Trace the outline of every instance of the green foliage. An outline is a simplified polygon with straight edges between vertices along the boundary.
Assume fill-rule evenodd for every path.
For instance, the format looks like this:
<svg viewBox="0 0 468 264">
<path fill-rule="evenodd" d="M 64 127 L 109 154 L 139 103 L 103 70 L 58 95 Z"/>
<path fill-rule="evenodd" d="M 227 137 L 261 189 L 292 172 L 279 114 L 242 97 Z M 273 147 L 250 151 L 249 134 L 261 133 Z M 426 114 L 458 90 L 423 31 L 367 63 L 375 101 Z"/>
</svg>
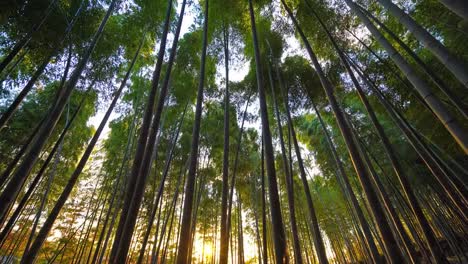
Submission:
<svg viewBox="0 0 468 264">
<path fill-rule="evenodd" d="M 167 71 L 180 1 L 154 0 L 119 1 L 56 127 L 49 138 L 31 175 L 35 175 L 45 160 L 68 120 L 83 102 L 76 119 L 65 137 L 56 168 L 49 166 L 44 175 L 55 175 L 42 217 L 49 213 L 74 170 L 98 123 L 92 116 L 102 116 L 125 74 L 142 38 L 143 46 L 113 115 L 71 197 L 60 214 L 38 260 L 41 264 L 55 254 L 62 254 L 61 263 L 73 263 L 73 249 L 84 245 L 86 250 L 94 248 L 90 236 L 86 242 L 82 236 L 87 229 L 94 235 L 103 230 L 102 216 L 109 212 L 118 215 L 135 154 L 144 112 L 147 107 L 167 3 L 171 5 L 171 25 L 156 101 Z M 219 239 L 224 137 L 223 129 L 225 80 L 224 71 L 225 45 L 228 40 L 230 81 L 229 130 L 229 183 L 236 174 L 231 230 L 235 244 L 239 227 L 237 205 L 241 200 L 245 247 L 257 247 L 257 230 L 267 229 L 271 239 L 268 187 L 266 191 L 266 226 L 262 225 L 261 160 L 262 136 L 258 111 L 257 82 L 248 1 L 209 0 L 208 49 L 195 196 L 196 205 L 195 244 L 198 251 L 200 235 L 205 234 L 205 242 L 219 246 Z M 316 71 L 307 57 L 300 39 L 280 1 L 254 0 L 253 4 L 258 34 L 262 70 L 275 151 L 275 162 L 283 217 L 288 243 L 292 245 L 286 192 L 285 173 L 278 145 L 278 133 L 273 108 L 272 91 L 278 100 L 285 141 L 289 144 L 285 102 L 289 106 L 305 166 L 320 229 L 327 242 L 327 253 L 342 248 L 349 259 L 353 253 L 357 261 L 365 261 L 353 211 L 337 179 L 337 166 L 326 137 L 313 106 L 317 107 L 362 208 L 367 206 L 347 148 Z M 381 90 L 385 97 L 408 121 L 431 148 L 463 182 L 467 176 L 452 160 L 465 165 L 466 157 L 444 127 L 417 97 L 414 90 L 383 49 L 341 1 L 303 0 L 287 0 L 288 4 L 318 57 L 340 106 L 363 149 L 369 155 L 404 224 L 411 228 L 407 214 L 412 216 L 379 137 L 337 53 L 313 12 L 317 13 L 343 50 Z M 0 61 L 39 23 L 51 2 L 51 12 L 31 39 L 0 76 L 0 113 L 4 112 L 44 59 L 53 55 L 46 69 L 12 118 L 0 132 L 0 172 L 4 171 L 55 103 L 67 59 L 71 61 L 70 75 L 86 51 L 111 1 L 66 0 L 8 1 L 0 2 Z M 169 89 L 137 224 L 130 261 L 135 261 L 147 222 L 178 126 L 180 130 L 168 174 L 157 221 L 161 223 L 171 211 L 171 203 L 178 188 L 173 228 L 170 232 L 167 260 L 174 261 L 177 239 L 176 235 L 182 206 L 181 200 L 193 133 L 194 112 L 201 64 L 203 13 L 206 1 L 188 1 L 184 24 L 169 82 Z M 454 209 L 449 205 L 433 206 L 446 203 L 442 190 L 422 159 L 417 154 L 368 86 L 358 78 L 416 193 L 433 229 L 446 241 L 447 234 L 464 236 Z M 468 61 L 468 25 L 436 0 L 414 0 L 395 2 L 461 59 Z M 358 1 L 361 5 L 372 13 L 413 50 L 447 85 L 464 103 L 468 103 L 466 90 L 438 60 L 414 38 L 400 22 L 375 1 Z M 298 161 L 293 149 L 291 159 L 297 218 L 303 251 L 312 252 L 305 193 L 299 177 Z M 29 230 L 35 211 L 31 209 L 18 223 L 4 244 L 9 246 L 22 229 Z M 428 79 L 416 63 L 389 34 L 383 33 L 421 76 Z M 429 86 L 457 118 L 464 119 L 432 82 Z M 40 201 L 47 182 L 43 178 L 30 200 L 33 208 Z M 62 38 L 67 26 L 80 8 L 76 23 L 68 37 Z M 249 102 L 242 139 L 239 143 L 244 109 Z M 155 222 L 146 251 L 154 244 Z M 364 212 L 369 224 L 375 229 L 372 217 Z M 25 243 L 20 242 L 16 255 L 25 248 Z M 366 44 L 379 58 L 369 52 L 360 41 Z M 450 225 L 445 215 L 455 216 Z M 269 69 L 275 89 L 270 88 Z M 52 44 L 63 42 L 55 51 Z M 66 250 L 61 252 L 59 247 L 66 243 Z M 9 253 L 2 246 L 0 255 Z M 245 260 L 253 263 L 257 255 Z M 233 167 L 238 150 L 238 164 Z M 116 203 L 109 202 L 115 193 Z M 16 67 L 11 66 L 24 55 Z M 29 176 L 26 186 L 33 180 Z"/>
</svg>

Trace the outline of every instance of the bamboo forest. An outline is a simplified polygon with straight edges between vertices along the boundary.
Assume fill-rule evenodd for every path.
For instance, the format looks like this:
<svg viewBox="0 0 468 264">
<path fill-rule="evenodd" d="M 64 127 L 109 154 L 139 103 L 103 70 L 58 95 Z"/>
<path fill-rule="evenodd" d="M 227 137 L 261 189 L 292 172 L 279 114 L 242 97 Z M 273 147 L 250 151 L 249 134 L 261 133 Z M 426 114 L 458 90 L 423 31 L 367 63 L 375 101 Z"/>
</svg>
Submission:
<svg viewBox="0 0 468 264">
<path fill-rule="evenodd" d="M 211 264 L 272 263 L 317 264 L 340 263 L 468 263 L 468 1 L 459 0 L 0 0 L 0 264 L 59 263 L 82 264 L 109 263 L 202 263 Z"/>
</svg>

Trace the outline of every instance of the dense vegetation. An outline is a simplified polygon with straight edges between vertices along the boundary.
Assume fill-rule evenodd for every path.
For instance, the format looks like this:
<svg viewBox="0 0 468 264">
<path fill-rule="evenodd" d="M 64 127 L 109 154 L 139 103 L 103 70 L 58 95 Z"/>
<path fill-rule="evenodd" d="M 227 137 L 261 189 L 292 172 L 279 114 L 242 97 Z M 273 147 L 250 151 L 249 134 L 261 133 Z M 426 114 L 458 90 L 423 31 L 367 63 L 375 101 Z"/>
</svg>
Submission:
<svg viewBox="0 0 468 264">
<path fill-rule="evenodd" d="M 468 9 L 464 0 L 237 0 L 132 0 L 3 0 L 0 5 L 0 263 L 269 263 L 466 263 L 468 259 L 468 121 Z"/>
</svg>

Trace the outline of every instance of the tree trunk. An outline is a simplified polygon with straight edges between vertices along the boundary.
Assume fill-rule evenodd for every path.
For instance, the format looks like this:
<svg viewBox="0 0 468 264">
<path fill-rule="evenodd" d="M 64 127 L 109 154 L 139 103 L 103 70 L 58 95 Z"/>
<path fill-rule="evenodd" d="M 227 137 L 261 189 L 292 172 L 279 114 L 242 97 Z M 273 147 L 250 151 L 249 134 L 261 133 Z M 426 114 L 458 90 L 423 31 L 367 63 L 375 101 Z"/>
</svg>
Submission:
<svg viewBox="0 0 468 264">
<path fill-rule="evenodd" d="M 267 237 L 267 233 L 266 212 L 266 196 L 265 183 L 264 152 L 264 146 L 263 139 L 262 137 L 261 150 L 261 184 L 262 206 L 262 250 L 263 264 L 267 264 L 268 262 L 268 256 Z"/>
<path fill-rule="evenodd" d="M 297 21 L 293 15 L 292 12 L 283 0 L 282 1 L 284 6 L 296 27 L 299 33 L 313 63 L 323 88 L 333 111 L 340 130 L 345 142 L 354 167 L 371 208 L 372 214 L 376 222 L 384 242 L 384 247 L 392 263 L 402 263 L 403 259 L 400 251 L 393 236 L 389 225 L 384 216 L 383 210 L 379 202 L 375 191 L 372 187 L 369 175 L 361 156 L 360 155 L 356 143 L 353 139 L 352 132 L 346 122 L 342 111 L 333 93 L 333 87 L 325 75 L 307 39 L 299 26 Z"/>
<path fill-rule="evenodd" d="M 465 118 L 468 118 L 468 111 L 466 105 L 449 89 L 447 85 L 442 79 L 438 77 L 438 74 L 431 69 L 424 61 L 422 61 L 416 53 L 383 23 L 376 17 L 360 5 L 358 5 L 361 10 L 370 18 L 374 21 L 398 43 L 424 71 L 429 77 L 439 88 L 447 97 L 450 101 L 458 110 Z"/>
<path fill-rule="evenodd" d="M 63 90 L 64 90 L 56 104 L 53 105 L 48 118 L 46 120 L 41 126 L 35 139 L 32 143 L 29 151 L 13 176 L 12 179 L 6 187 L 0 196 L 0 217 L 3 217 L 12 203 L 13 203 L 23 184 L 26 180 L 32 169 L 42 149 L 57 123 L 64 109 L 66 103 L 80 77 L 82 72 L 85 67 L 88 60 L 98 41 L 109 18 L 112 13 L 117 1 L 113 0 L 109 6 L 108 10 L 92 40 L 81 61 L 79 62 Z"/>
<path fill-rule="evenodd" d="M 404 119 L 387 101 L 381 92 L 376 88 L 375 84 L 364 75 L 356 64 L 354 62 L 352 65 L 360 76 L 375 93 L 378 99 L 384 107 L 392 119 L 402 132 L 419 156 L 425 163 L 428 168 L 442 187 L 443 187 L 445 195 L 447 195 L 457 208 L 457 211 L 464 220 L 468 219 L 465 212 L 467 207 L 465 197 L 464 199 L 463 191 L 456 186 L 437 161 L 428 151 L 428 150 L 415 132 Z M 351 62 L 348 56 L 348 60 Z"/>
<path fill-rule="evenodd" d="M 98 128 L 90 141 L 75 170 L 69 179 L 65 187 L 44 224 L 40 230 L 30 249 L 26 251 L 22 258 L 21 263 L 33 263 L 54 223 L 57 217 L 70 194 L 90 156 L 94 147 L 98 140 L 102 131 L 107 123 L 108 120 L 129 77 L 140 50 L 144 42 L 142 37 L 142 40 L 125 76 L 119 88 L 116 92 L 113 99 Z M 112 6 L 108 9 L 111 10 Z"/>
<path fill-rule="evenodd" d="M 249 6 L 250 18 L 253 41 L 255 57 L 256 69 L 257 87 L 259 96 L 260 112 L 262 123 L 262 132 L 265 150 L 265 159 L 267 170 L 269 187 L 270 209 L 274 232 L 273 231 L 275 249 L 276 263 L 288 263 L 289 259 L 287 250 L 286 239 L 281 211 L 274 161 L 274 153 L 268 117 L 266 100 L 265 96 L 264 85 L 262 74 L 260 53 L 257 35 L 256 25 L 253 7 L 252 0 L 249 0 Z"/>
<path fill-rule="evenodd" d="M 105 253 L 107 249 L 107 245 L 109 241 L 111 233 L 113 229 L 117 215 L 122 203 L 121 201 L 123 196 L 123 189 L 128 180 L 127 174 L 128 162 L 127 162 L 130 158 L 130 152 L 133 146 L 135 136 L 137 116 L 137 109 L 134 109 L 133 118 L 132 122 L 130 126 L 125 149 L 123 157 L 117 173 L 117 180 L 115 184 L 114 193 L 112 199 L 113 199 L 109 205 L 110 209 L 114 208 L 110 222 L 109 227 L 106 233 L 104 227 L 99 239 L 96 251 L 91 264 L 97 263 L 95 262 L 101 263 Z M 104 241 L 103 248 L 102 252 L 99 252 L 99 248 L 102 241 Z M 138 105 L 139 101 L 139 97 L 137 97 L 135 105 Z M 119 183 L 123 180 L 123 184 Z M 107 224 L 105 221 L 105 227 Z"/>
<path fill-rule="evenodd" d="M 371 179 L 382 202 L 387 213 L 387 216 L 394 230 L 395 235 L 401 238 L 401 244 L 406 252 L 410 262 L 413 263 L 417 263 L 417 258 L 415 250 L 409 237 L 403 225 L 390 200 L 390 198 L 382 183 L 369 158 L 367 153 L 365 152 L 363 143 L 357 135 L 355 130 L 352 128 L 355 131 L 354 135 L 360 151 L 362 155 L 367 168 L 368 168 L 371 176 Z M 353 126 L 348 119 L 351 127 Z"/>
<path fill-rule="evenodd" d="M 155 113 L 153 117 L 150 134 L 141 166 L 138 173 L 137 186 L 134 191 L 130 206 L 129 213 L 125 222 L 128 229 L 125 229 L 121 239 L 124 251 L 128 251 L 128 248 L 125 248 L 127 242 L 131 237 L 134 229 L 139 208 L 142 200 L 147 177 L 151 167 L 151 163 L 152 153 L 157 149 L 154 143 L 159 130 L 161 117 L 166 100 L 166 97 L 169 89 L 169 85 L 172 68 L 177 51 L 177 47 L 186 6 L 186 1 L 183 1 L 171 51 L 163 84 L 159 96 L 159 98 Z M 125 252 L 120 252 L 122 258 Z M 121 259 L 118 255 L 116 259 Z M 155 85 L 159 85 L 157 81 Z M 170 12 L 169 8 L 167 12 Z M 167 32 L 165 32 L 166 36 Z"/>
<path fill-rule="evenodd" d="M 348 194 L 350 202 L 360 225 L 364 234 L 365 241 L 370 252 L 372 260 L 376 263 L 382 260 L 381 258 L 374 241 L 371 231 L 356 197 L 351 185 L 347 174 L 335 148 L 332 141 L 328 131 L 319 111 L 313 101 L 312 105 L 323 130 L 328 144 L 331 151 L 336 164 L 338 168 L 337 176 L 340 175 L 343 183 L 344 194 Z M 338 182 L 340 182 L 338 178 Z"/>
<path fill-rule="evenodd" d="M 226 227 L 228 235 L 228 243 L 229 241 L 230 234 L 231 228 L 231 218 L 233 201 L 233 197 L 236 179 L 239 156 L 244 128 L 245 120 L 247 115 L 247 111 L 250 101 L 251 95 L 249 95 L 244 110 L 242 117 L 241 125 L 240 130 L 237 141 L 237 145 L 236 149 L 235 158 L 233 166 L 233 172 L 232 174 L 230 188 L 229 193 L 227 214 Z M 231 238 L 231 242 L 233 242 L 232 241 L 232 237 Z M 231 243 L 231 248 L 233 244 Z M 229 242 L 228 245 L 229 247 Z M 233 256 L 232 259 L 234 258 Z"/>
<path fill-rule="evenodd" d="M 100 211 L 98 219 L 96 224 L 96 228 L 94 231 L 93 238 L 90 244 L 90 248 L 88 253 L 87 255 L 86 264 L 90 263 L 91 258 L 93 254 L 93 249 L 96 239 L 98 232 L 99 227 L 101 223 L 104 212 L 104 211 L 109 193 L 107 192 L 104 201 L 103 199 L 102 207 Z"/>
<path fill-rule="evenodd" d="M 6 70 L 5 74 L 0 74 L 0 85 L 4 84 L 3 83 L 14 70 L 25 58 L 29 51 L 28 47 L 27 49 L 26 47 L 22 53 L 21 51 L 21 53 L 13 64 L 8 68 Z"/>
<path fill-rule="evenodd" d="M 168 233 L 166 240 L 161 258 L 162 259 L 162 263 L 165 263 L 167 251 L 169 246 L 169 240 L 171 237 L 169 234 L 171 234 L 172 230 L 173 223 L 175 216 L 175 211 L 176 201 L 173 206 L 172 216 L 171 217 L 168 230 Z M 155 255 L 157 260 L 159 254 L 160 253 L 158 253 Z M 160 245 L 158 245 L 158 249 L 160 247 Z M 158 252 L 160 250 L 156 251 Z M 176 200 L 177 202 L 177 199 Z M 162 240 L 162 237 L 161 238 Z"/>
<path fill-rule="evenodd" d="M 41 199 L 41 202 L 36 214 L 33 225 L 31 229 L 30 235 L 26 244 L 25 250 L 28 250 L 33 239 L 36 231 L 37 225 L 39 224 L 39 220 L 46 204 L 49 192 L 50 192 L 51 186 L 56 174 L 57 168 L 62 151 L 63 147 L 63 138 L 57 142 L 60 142 L 56 151 L 55 152 L 53 148 L 53 154 L 48 157 L 55 157 L 54 162 L 51 169 L 49 177 L 48 176 L 47 186 L 43 195 Z M 79 111 L 81 107 L 81 104 L 75 112 L 75 114 L 70 122 L 69 119 L 69 111 L 67 111 L 67 117 L 66 124 L 71 123 L 76 115 Z M 42 167 L 47 167 L 46 162 Z M 51 161 L 48 159 L 47 165 Z M 69 107 L 70 102 L 67 106 Z"/>
<path fill-rule="evenodd" d="M 15 155 L 15 157 L 10 161 L 0 177 L 0 189 L 3 189 L 4 185 L 6 184 L 11 173 L 14 169 L 22 157 L 28 149 L 29 145 L 33 140 L 38 131 L 45 119 L 44 117 L 36 126 L 35 128 L 21 148 Z"/>
<path fill-rule="evenodd" d="M 188 159 L 184 166 L 181 166 L 177 183 L 177 187 L 176 191 L 177 195 L 175 193 L 174 196 L 175 201 L 173 201 L 174 212 L 171 214 L 173 214 L 172 218 L 174 218 L 175 212 L 175 207 L 177 203 L 178 198 L 178 194 L 180 191 L 180 186 L 184 186 L 186 181 L 186 176 L 187 168 L 189 164 Z M 158 241 L 158 244 L 153 244 L 151 259 L 150 263 L 155 264 L 159 258 L 159 253 L 164 233 L 163 231 L 160 236 L 159 241 L 156 232 L 154 236 L 154 242 Z M 180 182 L 179 178 L 183 178 L 183 182 Z M 174 236 L 177 240 L 178 236 L 178 235 Z M 171 226 L 169 229 L 169 233 L 171 232 L 171 230 L 170 232 Z M 183 196 L 182 199 L 183 201 Z"/>
<path fill-rule="evenodd" d="M 108 231 L 109 233 L 112 229 L 115 217 L 115 213 L 117 210 L 118 204 L 115 203 L 117 197 L 118 200 L 118 188 L 120 184 L 122 177 L 118 173 L 117 180 L 114 185 L 113 192 L 111 198 L 109 202 L 109 206 L 104 221 L 102 229 L 99 236 L 95 251 L 94 251 L 91 262 L 93 264 L 96 262 L 100 252 L 101 245 L 106 235 L 106 240 L 103 248 L 103 252 L 107 251 L 106 250 L 107 240 L 106 231 L 109 219 L 111 219 L 110 227 Z M 127 155 L 128 151 L 126 151 L 124 155 L 123 163 L 125 163 L 126 158 L 124 157 Z M 127 142 L 127 150 L 130 145 L 130 138 Z M 131 135 L 133 130 L 131 126 L 129 135 Z M 116 207 L 113 212 L 113 207 Z M 111 218 L 112 214 L 112 220 Z"/>
<path fill-rule="evenodd" d="M 229 234 L 226 223 L 227 223 L 227 205 L 228 201 L 229 179 L 229 110 L 229 43 L 229 34 L 228 29 L 224 24 L 223 31 L 223 40 L 225 63 L 225 83 L 226 81 L 224 104 L 224 134 L 223 157 L 222 188 L 221 213 L 221 223 L 220 227 L 221 231 L 220 244 L 220 261 L 219 259 L 220 264 L 227 264 L 228 258 L 228 252 Z"/>
<path fill-rule="evenodd" d="M 102 225 L 102 229 L 99 235 L 95 248 L 94 252 L 93 254 L 91 249 L 89 257 L 91 258 L 91 262 L 89 263 L 93 264 L 96 262 L 98 255 L 100 251 L 101 245 L 105 235 L 105 231 L 107 230 L 108 223 L 110 218 L 112 214 L 112 209 L 115 205 L 115 199 L 117 196 L 117 191 L 116 193 L 117 185 L 118 187 L 120 181 L 120 177 L 118 177 L 109 202 L 107 203 L 109 204 L 107 212 Z M 98 232 L 98 229 L 96 229 L 96 233 L 95 236 Z M 104 206 L 103 209 L 104 211 Z"/>
<path fill-rule="evenodd" d="M 456 14 L 460 17 L 464 19 L 465 21 L 468 20 L 468 8 L 465 1 L 463 0 L 439 0 L 440 2 L 450 10 Z"/>
<path fill-rule="evenodd" d="M 243 227 L 242 222 L 243 224 L 242 217 L 242 204 L 240 195 L 239 192 L 237 196 L 238 212 L 238 262 L 239 264 L 243 264 L 245 263 L 244 254 L 244 246 L 243 231 Z"/>
<path fill-rule="evenodd" d="M 251 202 L 253 206 L 254 222 L 255 233 L 257 252 L 257 259 L 259 264 L 262 264 L 262 259 L 261 246 L 262 248 L 261 242 L 259 225 L 258 206 L 258 194 L 257 185 L 258 181 L 257 177 L 253 177 L 252 184 L 251 198 Z"/>
<path fill-rule="evenodd" d="M 57 53 L 60 47 L 63 43 L 71 31 L 78 17 L 81 10 L 81 6 L 80 6 L 69 25 L 67 27 L 61 40 L 53 45 L 52 50 L 42 63 L 36 70 L 28 82 L 5 112 L 2 115 L 0 119 L 0 131 L 14 114 L 18 108 L 20 104 L 33 87 L 35 83 L 40 76 L 48 65 L 53 56 Z M 67 62 L 65 68 L 64 78 L 61 83 L 60 88 L 62 88 L 70 67 L 72 54 L 70 45 L 69 52 Z"/>
<path fill-rule="evenodd" d="M 138 211 L 144 191 L 144 188 L 149 168 L 149 163 L 153 154 L 152 147 L 154 146 L 155 136 L 150 136 L 152 140 L 149 137 L 151 126 L 154 106 L 160 78 L 164 56 L 166 48 L 167 37 L 169 30 L 170 19 L 173 0 L 168 0 L 166 12 L 156 65 L 153 74 L 151 84 L 151 88 L 142 123 L 136 151 L 129 180 L 125 193 L 124 202 L 113 244 L 111 254 L 110 261 L 113 262 L 126 259 L 135 225 Z M 152 146 L 148 152 L 148 146 Z M 159 126 L 159 119 L 156 125 Z M 145 173 L 141 173 L 144 168 Z"/>
<path fill-rule="evenodd" d="M 291 230 L 293 238 L 293 247 L 295 263 L 298 264 L 302 264 L 303 260 L 302 259 L 301 249 L 299 241 L 298 230 L 296 220 L 296 216 L 294 200 L 294 192 L 293 181 L 290 168 L 289 162 L 293 162 L 291 159 L 288 163 L 288 158 L 286 152 L 279 110 L 278 102 L 275 93 L 274 82 L 271 71 L 271 67 L 268 63 L 268 73 L 270 84 L 272 96 L 274 104 L 274 109 L 277 122 L 279 140 L 283 163 L 283 169 L 285 174 L 285 178 L 287 195 L 290 219 Z M 279 84 L 282 86 L 282 83 Z"/>
<path fill-rule="evenodd" d="M 1 117 L 0 118 L 0 130 L 5 127 L 6 124 L 10 119 L 16 111 L 18 107 L 23 100 L 33 87 L 35 83 L 39 77 L 43 72 L 49 63 L 50 59 L 52 58 L 52 54 L 56 52 L 54 50 L 54 52 L 44 59 L 43 63 L 38 67 L 31 78 L 25 86 L 16 97 L 15 99 L 7 109 L 3 112 Z"/>
<path fill-rule="evenodd" d="M 18 42 L 17 42 L 11 50 L 9 54 L 0 62 L 0 74 L 6 67 L 22 49 L 23 48 L 28 44 L 32 37 L 32 35 L 36 33 L 44 23 L 50 14 L 58 0 L 52 0 L 42 17 L 39 23 L 35 24 L 31 30 Z"/>
<path fill-rule="evenodd" d="M 97 215 L 102 197 L 105 193 L 101 191 L 98 195 L 96 201 L 93 201 L 94 196 L 90 199 L 89 203 L 89 207 L 87 207 L 91 209 L 91 219 L 89 220 L 89 224 L 85 231 L 84 236 L 82 240 L 77 243 L 81 246 L 79 246 L 78 254 L 76 257 L 76 263 L 84 263 L 83 258 L 84 254 L 86 251 L 87 246 L 89 243 L 89 239 L 94 221 Z M 95 184 L 95 190 L 99 186 L 103 186 L 99 183 Z M 88 221 L 88 218 L 86 216 L 85 221 Z M 108 179 L 108 177 L 105 177 L 104 180 Z M 97 203 L 94 206 L 93 203 Z"/>
<path fill-rule="evenodd" d="M 148 239 L 151 233 L 152 226 L 155 218 L 156 212 L 162 196 L 164 190 L 166 178 L 167 178 L 172 160 L 179 135 L 181 127 L 183 123 L 188 104 L 187 103 L 183 112 L 176 130 L 172 140 L 171 147 L 170 147 L 168 155 L 166 155 L 166 161 L 162 175 L 161 180 L 154 203 L 154 207 L 151 212 L 151 213 L 143 240 L 138 259 L 136 263 L 142 263 L 144 259 L 144 256 Z"/>
<path fill-rule="evenodd" d="M 432 113 L 433 113 L 431 109 L 420 95 L 415 89 L 413 89 L 412 85 L 408 80 L 403 78 L 400 74 L 398 69 L 395 69 L 392 64 L 391 66 L 388 60 L 384 59 L 380 56 L 358 37 L 352 31 L 348 30 L 346 31 L 349 33 L 375 57 L 376 57 L 378 61 L 386 67 L 393 75 L 393 76 L 399 80 L 402 85 L 403 83 L 406 93 L 407 96 L 411 93 L 415 98 L 418 101 L 428 110 Z"/>
<path fill-rule="evenodd" d="M 183 175 L 185 170 L 183 171 L 181 170 L 178 177 L 176 185 L 176 189 L 174 193 L 172 203 L 171 201 L 172 213 L 169 213 L 162 230 L 159 239 L 155 236 L 154 242 L 155 244 L 157 240 L 157 247 L 154 247 L 155 249 L 154 253 L 152 257 L 152 260 L 157 260 L 159 257 L 160 247 L 161 247 L 165 232 L 167 224 L 167 220 L 169 220 L 169 216 L 171 218 L 170 222 L 169 231 L 167 234 L 168 239 L 169 238 L 171 233 L 170 232 L 172 224 L 173 219 L 175 214 L 175 207 L 177 202 L 178 196 L 180 189 L 181 184 L 182 176 Z"/>
<path fill-rule="evenodd" d="M 440 250 L 435 237 L 426 219 L 410 185 L 406 175 L 388 138 L 376 115 L 365 94 L 350 67 L 342 51 L 329 31 L 326 26 L 316 13 L 314 11 L 314 14 L 322 26 L 337 52 L 343 65 L 348 73 L 357 91 L 359 97 L 364 106 L 373 125 L 378 134 L 384 148 L 386 154 L 391 163 L 397 177 L 402 187 L 411 209 L 415 215 L 418 222 L 421 227 L 431 253 L 436 263 L 441 263 L 445 261 L 444 255 Z"/>
<path fill-rule="evenodd" d="M 194 188 L 196 177 L 196 171 L 198 160 L 199 137 L 202 108 L 204 93 L 206 57 L 208 41 L 208 16 L 209 0 L 205 0 L 203 32 L 203 42 L 201 58 L 201 67 L 200 71 L 198 89 L 196 109 L 193 130 L 190 157 L 190 161 L 186 185 L 185 188 L 185 195 L 181 228 L 180 240 L 178 246 L 178 254 L 176 263 L 180 264 L 184 264 L 188 262 L 188 258 L 192 258 L 188 255 L 191 239 L 191 227 L 196 224 L 192 222 L 192 212 L 193 204 Z"/>
<path fill-rule="evenodd" d="M 411 66 L 398 52 L 391 44 L 373 24 L 354 2 L 350 0 L 345 0 L 348 5 L 351 9 L 361 20 L 376 39 L 387 51 L 390 57 L 405 75 L 429 106 L 463 150 L 466 153 L 468 153 L 468 133 L 462 128 L 454 117 L 449 113 L 445 107 L 431 90 L 427 83 L 416 75 L 417 74 Z M 465 86 L 468 82 L 468 76 L 466 81 L 464 82 Z"/>
<path fill-rule="evenodd" d="M 291 115 L 287 99 L 285 99 L 285 104 L 286 112 L 288 120 L 288 125 L 291 132 L 291 135 L 294 146 L 300 172 L 300 176 L 306 196 L 306 201 L 308 206 L 308 210 L 310 215 L 310 225 L 313 230 L 313 235 L 314 243 L 318 258 L 321 263 L 326 263 L 328 262 L 323 241 L 318 224 L 318 220 L 316 215 L 311 194 L 301 153 L 296 134 L 292 121 Z M 280 80 L 280 87 L 284 95 L 284 98 L 288 98 L 283 86 L 282 82 Z M 278 67 L 276 70 L 279 80 L 281 78 Z"/>
<path fill-rule="evenodd" d="M 391 2 L 391 0 L 376 0 L 384 7 L 400 22 L 411 32 L 413 33 L 414 37 L 424 45 L 442 64 L 446 66 L 449 71 L 468 89 L 468 75 L 467 66 L 458 58 L 449 52 L 449 50 L 439 41 L 401 9 L 396 5 Z M 468 10 L 464 2 L 465 7 L 460 9 L 462 12 Z"/>
<path fill-rule="evenodd" d="M 196 225 L 198 217 L 198 212 L 203 194 L 205 189 L 205 180 L 207 176 L 203 173 L 204 174 L 199 174 L 199 178 L 197 184 L 197 189 L 195 192 L 195 197 L 196 197 L 194 206 L 195 206 L 194 210 L 192 212 L 192 223 L 190 233 L 190 241 L 189 245 L 188 254 L 187 253 L 188 259 L 187 264 L 191 264 L 192 260 L 193 250 L 194 247 L 193 242 L 195 241 L 196 229 Z M 200 165 L 206 165 L 205 161 L 206 159 L 209 165 L 211 158 L 210 160 L 211 152 L 210 155 L 204 155 L 203 161 L 202 162 L 197 164 L 197 171 L 201 170 L 200 169 Z M 204 166 L 205 168 L 209 166 Z M 200 156 L 200 154 L 197 155 Z"/>
</svg>

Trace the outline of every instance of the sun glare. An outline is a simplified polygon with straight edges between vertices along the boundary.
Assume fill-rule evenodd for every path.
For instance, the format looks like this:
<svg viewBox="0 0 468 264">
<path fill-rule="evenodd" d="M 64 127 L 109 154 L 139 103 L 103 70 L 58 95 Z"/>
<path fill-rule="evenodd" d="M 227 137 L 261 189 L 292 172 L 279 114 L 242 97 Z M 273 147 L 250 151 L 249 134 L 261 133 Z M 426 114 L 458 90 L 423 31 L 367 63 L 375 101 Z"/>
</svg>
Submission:
<svg viewBox="0 0 468 264">
<path fill-rule="evenodd" d="M 203 247 L 204 256 L 208 258 L 209 257 L 213 256 L 213 247 L 212 243 L 205 243 L 205 245 Z"/>
<path fill-rule="evenodd" d="M 215 254 L 214 250 L 214 245 L 212 241 L 207 241 L 203 242 L 203 241 L 204 240 L 199 237 L 195 240 L 194 245 L 194 257 L 196 258 L 197 262 L 198 263 L 205 262 L 212 259 L 213 255 Z"/>
</svg>

